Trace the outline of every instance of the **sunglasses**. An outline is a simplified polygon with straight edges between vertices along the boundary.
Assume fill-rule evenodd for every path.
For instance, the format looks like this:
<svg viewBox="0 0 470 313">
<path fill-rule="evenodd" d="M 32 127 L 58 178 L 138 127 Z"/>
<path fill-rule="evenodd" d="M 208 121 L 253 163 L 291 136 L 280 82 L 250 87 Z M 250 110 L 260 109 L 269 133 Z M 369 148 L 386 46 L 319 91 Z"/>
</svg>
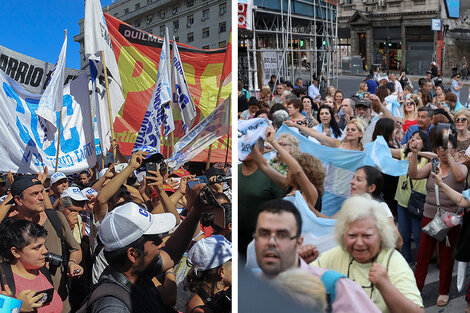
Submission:
<svg viewBox="0 0 470 313">
<path fill-rule="evenodd" d="M 454 120 L 457 122 L 457 123 L 462 122 L 462 123 L 467 121 L 467 118 L 458 118 Z"/>
</svg>

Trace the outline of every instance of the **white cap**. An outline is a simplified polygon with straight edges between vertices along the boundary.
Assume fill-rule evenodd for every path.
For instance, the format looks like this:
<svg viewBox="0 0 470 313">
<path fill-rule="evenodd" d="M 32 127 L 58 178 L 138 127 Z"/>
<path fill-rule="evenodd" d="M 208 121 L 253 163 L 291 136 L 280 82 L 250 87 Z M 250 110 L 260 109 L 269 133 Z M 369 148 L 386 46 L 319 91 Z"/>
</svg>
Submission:
<svg viewBox="0 0 470 313">
<path fill-rule="evenodd" d="M 54 173 L 51 177 L 51 180 L 50 181 L 51 185 L 63 179 L 67 179 L 66 175 L 60 172 L 58 172 Z"/>
<path fill-rule="evenodd" d="M 143 235 L 161 234 L 170 231 L 176 224 L 176 217 L 170 213 L 152 214 L 133 202 L 129 202 L 117 207 L 106 216 L 101 223 L 98 233 L 106 251 L 113 251 L 127 246 L 137 240 Z"/>
<path fill-rule="evenodd" d="M 101 170 L 98 174 L 98 179 L 101 179 L 105 174 L 108 169 L 109 168 L 105 168 Z"/>
<path fill-rule="evenodd" d="M 79 188 L 80 187 L 69 187 L 62 193 L 61 198 L 68 197 L 72 198 L 73 200 L 80 201 L 87 201 L 88 199 L 87 197 L 83 195 Z"/>
<path fill-rule="evenodd" d="M 82 188 L 81 192 L 85 197 L 89 196 L 87 195 L 94 196 L 96 197 L 98 194 L 98 192 L 92 188 L 91 187 L 87 187 L 83 189 Z"/>
<path fill-rule="evenodd" d="M 198 271 L 204 271 L 215 268 L 223 264 L 232 259 L 232 246 L 231 242 L 224 237 L 220 235 L 213 235 L 213 236 L 197 241 L 190 250 L 187 257 L 189 262 L 191 263 L 195 272 L 198 273 Z"/>
</svg>

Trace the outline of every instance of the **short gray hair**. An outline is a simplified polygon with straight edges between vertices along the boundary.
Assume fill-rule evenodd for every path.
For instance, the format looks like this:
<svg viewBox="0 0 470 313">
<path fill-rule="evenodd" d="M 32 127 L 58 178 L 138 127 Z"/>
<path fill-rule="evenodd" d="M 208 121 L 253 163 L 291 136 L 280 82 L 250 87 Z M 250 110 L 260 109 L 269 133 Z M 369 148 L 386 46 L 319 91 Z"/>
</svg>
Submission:
<svg viewBox="0 0 470 313">
<path fill-rule="evenodd" d="M 286 133 L 280 133 L 277 139 L 278 141 L 281 139 L 285 139 L 291 143 L 293 148 L 298 152 L 300 152 L 299 145 L 299 141 L 294 135 Z"/>
<path fill-rule="evenodd" d="M 72 198 L 67 196 L 66 197 L 62 197 L 61 199 L 61 203 L 63 208 L 68 208 L 72 206 L 73 205 Z"/>
<path fill-rule="evenodd" d="M 366 194 L 365 195 L 353 196 L 347 199 L 343 204 L 339 213 L 334 233 L 336 241 L 345 251 L 344 234 L 348 229 L 350 224 L 358 220 L 364 219 L 371 216 L 375 221 L 381 240 L 381 248 L 395 248 L 397 237 L 395 230 L 391 224 L 388 216 L 381 204 L 377 201 L 372 199 L 370 195 Z"/>
</svg>

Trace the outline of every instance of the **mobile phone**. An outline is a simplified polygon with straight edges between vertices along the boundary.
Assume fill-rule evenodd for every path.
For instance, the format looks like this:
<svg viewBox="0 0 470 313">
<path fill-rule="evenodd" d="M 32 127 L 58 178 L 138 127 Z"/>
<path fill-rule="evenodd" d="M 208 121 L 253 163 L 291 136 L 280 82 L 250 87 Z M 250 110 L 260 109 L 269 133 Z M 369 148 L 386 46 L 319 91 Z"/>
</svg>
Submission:
<svg viewBox="0 0 470 313">
<path fill-rule="evenodd" d="M 434 158 L 431 160 L 432 164 L 432 172 L 436 174 L 437 174 L 437 167 L 439 166 L 440 162 L 438 158 Z"/>
<path fill-rule="evenodd" d="M 146 176 L 155 176 L 151 174 L 150 175 L 149 171 L 155 171 L 156 173 L 157 169 L 157 166 L 155 162 L 146 162 L 145 165 L 146 172 Z"/>
<path fill-rule="evenodd" d="M 187 183 L 189 188 L 192 189 L 193 186 L 197 184 L 204 183 L 209 184 L 209 182 L 206 176 L 202 175 L 204 176 L 198 176 L 188 181 L 188 183 Z"/>
<path fill-rule="evenodd" d="M 49 303 L 52 301 L 54 290 L 54 288 L 50 288 L 42 291 L 38 291 L 35 295 L 36 296 L 40 294 L 44 294 L 43 297 L 38 300 L 38 302 L 42 302 L 43 304 L 44 305 Z"/>
</svg>

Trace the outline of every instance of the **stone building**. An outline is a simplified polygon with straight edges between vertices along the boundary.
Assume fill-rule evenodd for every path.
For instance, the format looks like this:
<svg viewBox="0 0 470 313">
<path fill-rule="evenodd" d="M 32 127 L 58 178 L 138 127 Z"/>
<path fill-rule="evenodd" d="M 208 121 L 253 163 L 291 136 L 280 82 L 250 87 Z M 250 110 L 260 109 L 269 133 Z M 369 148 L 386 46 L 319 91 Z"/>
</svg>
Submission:
<svg viewBox="0 0 470 313">
<path fill-rule="evenodd" d="M 386 68 L 388 49 L 389 59 L 388 63 L 390 70 L 395 71 L 405 67 L 409 73 L 418 74 L 424 74 L 429 67 L 435 53 L 435 42 L 438 33 L 431 30 L 431 18 L 440 18 L 440 4 L 438 0 L 342 0 L 339 12 L 339 27 L 340 49 L 342 54 L 361 55 L 369 67 L 373 65 L 382 65 Z"/>
<path fill-rule="evenodd" d="M 213 49 L 227 46 L 231 24 L 231 0 L 120 0 L 108 6 L 103 8 L 103 12 L 113 16 L 137 28 L 144 30 L 157 36 L 164 37 L 165 27 L 168 27 L 170 38 L 175 37 L 176 41 L 193 46 L 197 48 L 208 49 Z M 80 29 L 80 33 L 74 37 L 75 41 L 80 43 L 81 65 L 82 69 L 86 67 L 88 63 L 84 56 L 84 41 L 83 28 L 84 18 L 79 21 Z"/>
</svg>

